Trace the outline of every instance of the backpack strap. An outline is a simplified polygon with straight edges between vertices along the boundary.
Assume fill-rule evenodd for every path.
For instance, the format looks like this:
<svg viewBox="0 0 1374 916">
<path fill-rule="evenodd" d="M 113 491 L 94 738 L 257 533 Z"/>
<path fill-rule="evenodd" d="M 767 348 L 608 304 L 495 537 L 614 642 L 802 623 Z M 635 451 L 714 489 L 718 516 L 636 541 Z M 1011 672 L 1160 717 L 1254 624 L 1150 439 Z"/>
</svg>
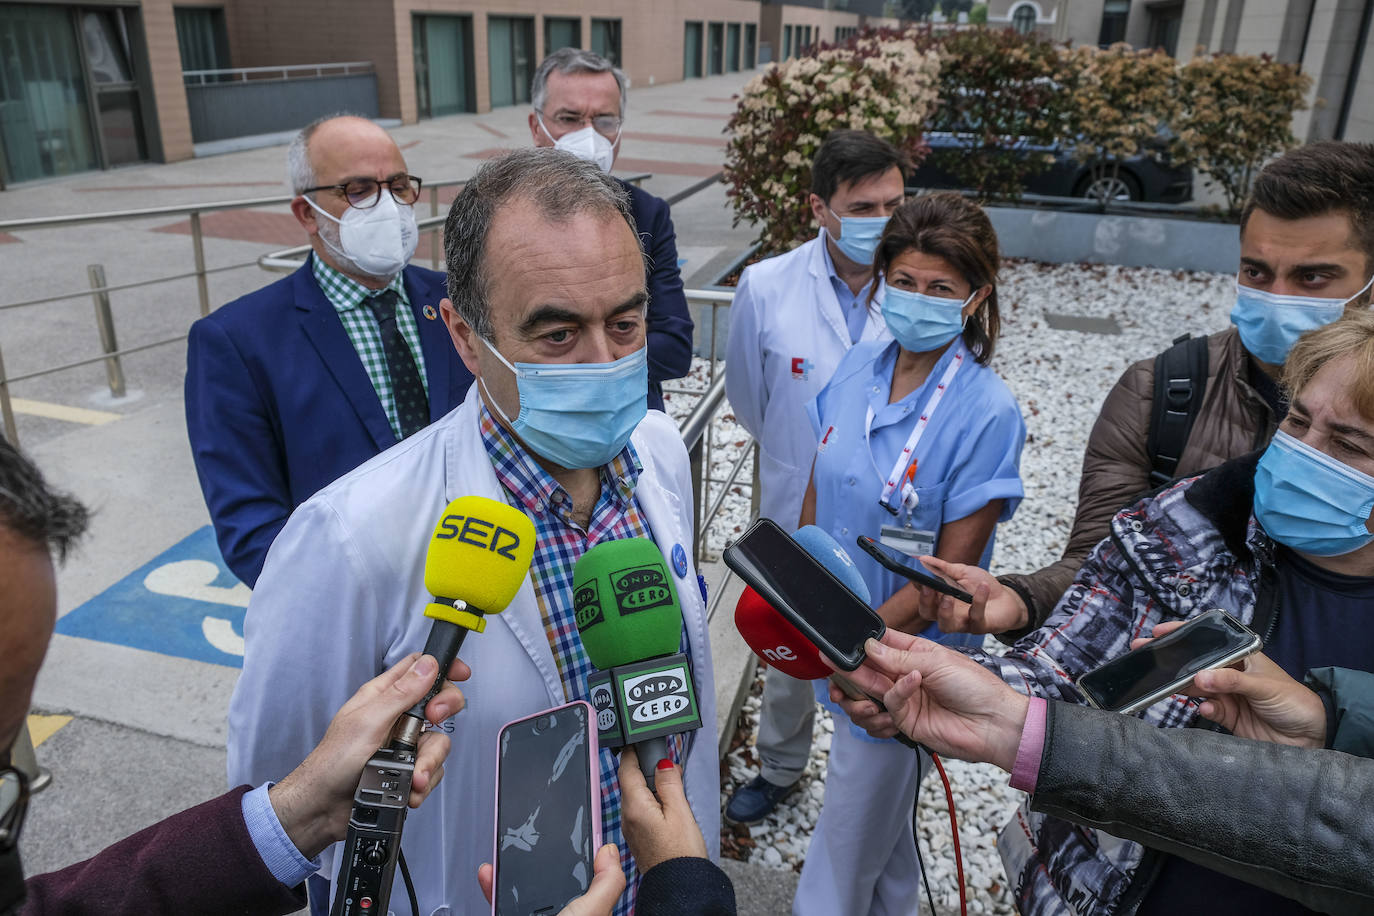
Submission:
<svg viewBox="0 0 1374 916">
<path fill-rule="evenodd" d="M 1206 387 L 1208 368 L 1208 342 L 1206 336 L 1194 337 L 1185 334 L 1174 340 L 1173 345 L 1156 357 L 1154 365 L 1154 385 L 1147 448 L 1151 463 L 1151 487 L 1158 487 L 1174 479 L 1178 464 L 1201 406 Z"/>
</svg>

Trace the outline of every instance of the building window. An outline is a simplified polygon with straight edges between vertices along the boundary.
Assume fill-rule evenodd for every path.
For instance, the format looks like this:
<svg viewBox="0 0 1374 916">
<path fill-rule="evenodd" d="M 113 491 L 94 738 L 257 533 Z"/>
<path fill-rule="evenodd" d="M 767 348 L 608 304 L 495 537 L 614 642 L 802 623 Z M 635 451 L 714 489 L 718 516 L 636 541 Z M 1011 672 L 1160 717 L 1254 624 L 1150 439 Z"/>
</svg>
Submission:
<svg viewBox="0 0 1374 916">
<path fill-rule="evenodd" d="M 683 69 L 684 79 L 702 77 L 703 26 L 702 22 L 685 22 L 684 27 L 684 58 Z"/>
<path fill-rule="evenodd" d="M 175 7 L 174 14 L 182 71 L 199 71 L 227 69 L 231 67 L 223 8 L 193 8 Z"/>
<path fill-rule="evenodd" d="M 1099 37 L 1099 45 L 1104 48 L 1124 40 L 1130 5 L 1130 0 L 1105 0 Z"/>
<path fill-rule="evenodd" d="M 1163 50 L 1170 57 L 1176 56 L 1177 47 L 1181 24 L 1183 6 L 1179 3 L 1167 6 L 1148 7 L 1149 21 L 1147 47 Z"/>
<path fill-rule="evenodd" d="M 418 117 L 430 118 L 476 110 L 474 89 L 472 23 L 470 16 L 418 15 L 413 18 L 412 38 L 414 53 Z"/>
<path fill-rule="evenodd" d="M 532 18 L 488 16 L 488 48 L 491 108 L 528 103 L 533 70 L 534 22 Z"/>
<path fill-rule="evenodd" d="M 737 72 L 740 68 L 740 50 L 741 26 L 737 23 L 730 23 L 726 28 L 725 68 L 727 72 Z"/>
<path fill-rule="evenodd" d="M 580 18 L 544 17 L 544 57 L 562 48 L 581 48 L 581 22 Z"/>
<path fill-rule="evenodd" d="M 756 65 L 757 23 L 745 23 L 744 28 L 744 38 L 742 68 L 748 70 L 754 69 Z"/>
<path fill-rule="evenodd" d="M 1012 26 L 1015 31 L 1024 35 L 1030 34 L 1035 28 L 1037 16 L 1034 7 L 1024 4 L 1015 9 L 1012 14 Z"/>
<path fill-rule="evenodd" d="M 785 25 L 783 32 L 783 47 L 782 60 L 786 60 L 792 57 L 793 51 L 793 26 Z"/>
<path fill-rule="evenodd" d="M 621 61 L 621 19 L 591 19 L 591 50 L 611 62 L 614 66 L 619 66 Z"/>
</svg>

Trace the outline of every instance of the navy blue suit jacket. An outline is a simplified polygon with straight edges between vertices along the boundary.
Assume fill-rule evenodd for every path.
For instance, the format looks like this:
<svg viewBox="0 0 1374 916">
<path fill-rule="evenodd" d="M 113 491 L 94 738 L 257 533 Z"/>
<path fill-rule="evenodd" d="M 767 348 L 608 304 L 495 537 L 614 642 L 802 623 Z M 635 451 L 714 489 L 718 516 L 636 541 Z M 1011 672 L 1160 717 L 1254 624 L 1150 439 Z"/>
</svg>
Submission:
<svg viewBox="0 0 1374 916">
<path fill-rule="evenodd" d="M 684 377 L 691 368 L 694 324 L 683 292 L 683 284 L 679 270 L 675 234 L 668 205 L 664 200 L 622 180 L 621 185 L 628 191 L 633 215 L 648 261 L 646 278 L 649 300 L 647 319 L 647 338 L 649 373 L 649 407 L 663 409 L 661 382 Z"/>
<path fill-rule="evenodd" d="M 226 305 L 194 323 L 189 334 L 185 402 L 189 437 L 200 482 L 226 565 L 246 584 L 254 586 L 270 545 L 294 508 L 326 485 L 397 442 L 382 405 L 336 311 L 317 284 L 309 261 L 292 275 Z M 444 274 L 412 266 L 404 270 L 404 285 L 418 325 L 425 364 L 431 422 L 460 404 L 473 379 L 458 355 L 437 309 L 446 295 Z"/>
</svg>

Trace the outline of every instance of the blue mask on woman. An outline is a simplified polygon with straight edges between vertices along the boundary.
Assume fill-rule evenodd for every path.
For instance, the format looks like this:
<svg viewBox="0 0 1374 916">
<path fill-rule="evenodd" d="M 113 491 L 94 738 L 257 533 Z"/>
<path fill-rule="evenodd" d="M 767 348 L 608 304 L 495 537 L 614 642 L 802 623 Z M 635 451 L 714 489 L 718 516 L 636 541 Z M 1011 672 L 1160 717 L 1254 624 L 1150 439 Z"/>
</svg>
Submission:
<svg viewBox="0 0 1374 916">
<path fill-rule="evenodd" d="M 1271 538 L 1295 550 L 1317 556 L 1340 556 L 1358 549 L 1374 540 L 1366 525 L 1374 506 L 1374 478 L 1351 467 L 1279 430 L 1260 459 L 1255 478 L 1254 513 L 1260 525 Z"/>
<path fill-rule="evenodd" d="M 974 295 L 961 302 L 900 289 L 889 286 L 885 289 L 881 312 L 891 334 L 901 347 L 911 352 L 926 352 L 940 348 L 951 342 L 963 329 L 965 322 L 962 311 Z"/>
<path fill-rule="evenodd" d="M 611 363 L 546 364 L 540 363 L 510 363 L 483 337 L 488 348 L 516 377 L 521 409 L 512 423 L 488 392 L 488 403 L 530 449 L 540 456 L 564 468 L 594 468 L 607 464 L 623 449 L 647 411 L 648 375 L 646 346 Z"/>
<path fill-rule="evenodd" d="M 1352 297 L 1337 299 L 1275 294 L 1254 289 L 1237 283 L 1236 302 L 1230 314 L 1231 322 L 1237 326 L 1241 340 L 1247 351 L 1265 363 L 1276 365 L 1284 363 L 1290 350 L 1303 333 L 1329 324 L 1340 318 L 1347 304 L 1362 294 L 1374 281 L 1372 277 L 1370 282 Z"/>
<path fill-rule="evenodd" d="M 832 239 L 842 253 L 856 264 L 871 265 L 883 232 L 888 221 L 888 217 L 841 217 L 832 210 L 832 214 L 838 219 L 841 225 L 840 237 Z"/>
</svg>

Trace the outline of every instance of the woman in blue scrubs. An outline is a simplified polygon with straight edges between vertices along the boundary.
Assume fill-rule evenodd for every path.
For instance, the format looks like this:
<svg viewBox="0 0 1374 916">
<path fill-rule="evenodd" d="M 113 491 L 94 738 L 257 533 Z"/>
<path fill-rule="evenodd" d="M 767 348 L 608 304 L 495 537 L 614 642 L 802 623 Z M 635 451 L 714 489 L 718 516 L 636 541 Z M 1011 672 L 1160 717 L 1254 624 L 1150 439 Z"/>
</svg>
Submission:
<svg viewBox="0 0 1374 916">
<path fill-rule="evenodd" d="M 857 536 L 868 535 L 915 557 L 928 554 L 950 561 L 986 567 L 993 551 L 995 525 L 1011 517 L 1023 494 L 1018 464 L 1026 433 L 1017 401 L 989 365 L 1000 326 L 996 286 L 999 255 L 995 232 L 981 208 L 957 194 L 943 193 L 908 199 L 889 219 L 874 259 L 875 274 L 887 282 L 882 314 L 895 340 L 855 345 L 810 408 L 819 443 L 800 523 L 819 525 L 850 551 L 887 625 L 954 645 L 981 644 L 982 636 L 944 635 L 918 617 L 919 589 L 856 549 Z M 823 807 L 805 860 L 793 909 L 794 916 L 916 914 L 920 907 L 920 875 L 912 828 L 912 811 L 918 787 L 918 754 L 892 740 L 875 740 L 853 725 L 826 696 L 820 697 L 836 714 Z"/>
</svg>

